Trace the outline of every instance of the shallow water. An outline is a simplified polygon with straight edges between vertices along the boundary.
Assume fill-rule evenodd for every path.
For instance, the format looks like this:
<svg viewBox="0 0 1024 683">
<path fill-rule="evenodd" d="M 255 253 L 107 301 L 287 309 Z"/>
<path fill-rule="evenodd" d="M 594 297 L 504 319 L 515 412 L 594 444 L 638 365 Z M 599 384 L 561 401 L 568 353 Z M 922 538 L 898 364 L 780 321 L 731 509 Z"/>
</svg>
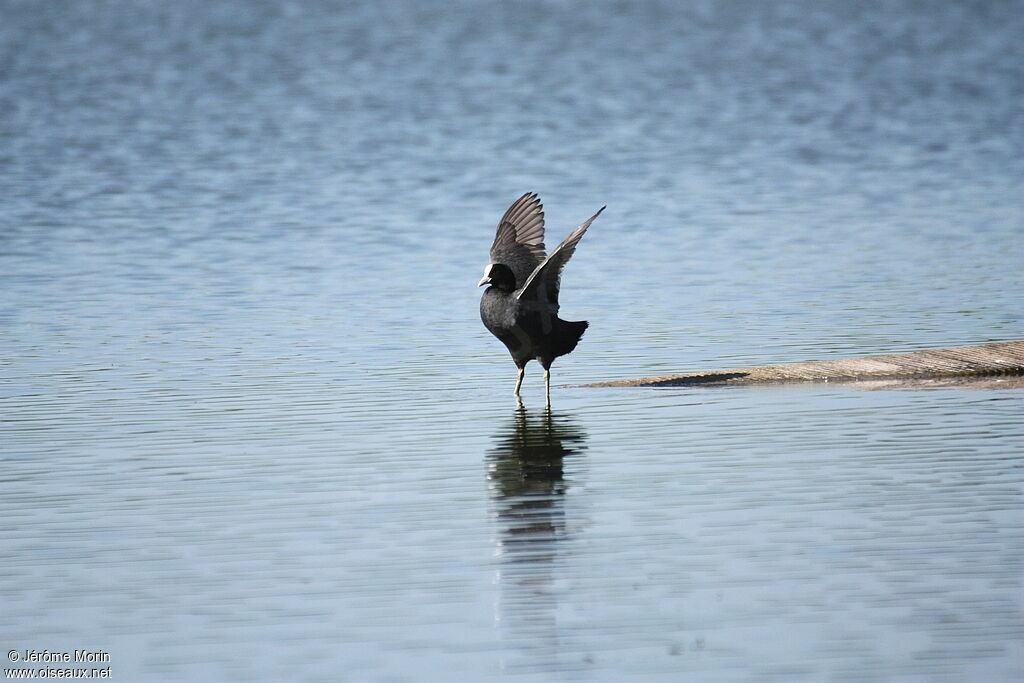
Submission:
<svg viewBox="0 0 1024 683">
<path fill-rule="evenodd" d="M 413 2 L 343 9 L 312 3 L 66 5 L 5 2 L 0 30 L 0 420 L 0 582 L 7 649 L 107 650 L 115 679 L 487 679 L 513 674 L 535 679 L 1018 680 L 1024 675 L 1024 393 L 993 388 L 867 391 L 849 387 L 585 389 L 574 385 L 604 379 L 1024 338 L 1024 63 L 1022 3 L 976 3 L 937 12 L 891 4 L 789 3 L 457 5 L 443 13 Z M 528 367 L 523 411 L 511 399 L 514 365 L 479 323 L 475 288 L 498 216 L 524 190 L 542 193 L 551 246 L 603 204 L 609 204 L 565 272 L 562 315 L 592 323 L 576 353 L 555 363 L 554 411 L 545 413 L 539 368 Z"/>
</svg>

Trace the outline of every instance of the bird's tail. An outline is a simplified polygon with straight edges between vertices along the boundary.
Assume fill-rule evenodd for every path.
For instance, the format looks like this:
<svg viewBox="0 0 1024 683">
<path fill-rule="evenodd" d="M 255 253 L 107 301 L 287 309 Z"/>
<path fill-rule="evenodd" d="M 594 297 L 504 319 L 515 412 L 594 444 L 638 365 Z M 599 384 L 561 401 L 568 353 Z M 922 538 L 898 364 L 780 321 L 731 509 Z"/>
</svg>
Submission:
<svg viewBox="0 0 1024 683">
<path fill-rule="evenodd" d="M 561 356 L 569 353 L 573 351 L 589 325 L 588 321 L 579 321 L 575 322 L 562 320 L 558 319 L 560 330 L 556 337 L 558 341 L 558 345 L 555 350 L 556 356 Z"/>
</svg>

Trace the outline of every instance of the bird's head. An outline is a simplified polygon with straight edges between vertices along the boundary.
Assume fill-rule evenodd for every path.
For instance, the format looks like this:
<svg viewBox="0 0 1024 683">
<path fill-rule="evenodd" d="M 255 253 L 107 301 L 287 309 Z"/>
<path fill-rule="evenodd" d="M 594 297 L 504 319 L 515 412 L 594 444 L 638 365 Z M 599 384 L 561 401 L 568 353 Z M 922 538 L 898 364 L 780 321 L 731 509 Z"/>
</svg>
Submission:
<svg viewBox="0 0 1024 683">
<path fill-rule="evenodd" d="M 485 268 L 483 277 L 478 284 L 478 286 L 490 285 L 500 290 L 510 292 L 514 291 L 516 286 L 516 280 L 514 274 L 510 268 L 504 264 L 498 263 L 496 264 L 488 264 Z"/>
</svg>

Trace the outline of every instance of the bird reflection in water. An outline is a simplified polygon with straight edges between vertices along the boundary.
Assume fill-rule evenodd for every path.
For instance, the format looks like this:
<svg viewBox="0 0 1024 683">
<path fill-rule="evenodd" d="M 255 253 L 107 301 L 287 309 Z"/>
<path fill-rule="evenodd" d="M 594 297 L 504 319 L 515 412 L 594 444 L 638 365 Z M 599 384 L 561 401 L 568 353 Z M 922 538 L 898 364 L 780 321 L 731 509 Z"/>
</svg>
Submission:
<svg viewBox="0 0 1024 683">
<path fill-rule="evenodd" d="M 520 672 L 532 670 L 545 671 L 572 666 L 562 660 L 557 620 L 558 598 L 554 584 L 566 551 L 564 541 L 568 538 L 565 503 L 570 484 L 579 474 L 578 462 L 573 462 L 586 448 L 586 435 L 569 417 L 546 410 L 541 413 L 530 414 L 520 405 L 513 417 L 496 435 L 494 445 L 487 454 L 488 477 L 491 501 L 498 528 L 496 540 L 500 597 L 497 616 L 505 638 L 513 642 L 527 656 L 521 661 L 505 663 Z M 567 464 L 572 474 L 567 482 L 565 472 Z"/>
</svg>

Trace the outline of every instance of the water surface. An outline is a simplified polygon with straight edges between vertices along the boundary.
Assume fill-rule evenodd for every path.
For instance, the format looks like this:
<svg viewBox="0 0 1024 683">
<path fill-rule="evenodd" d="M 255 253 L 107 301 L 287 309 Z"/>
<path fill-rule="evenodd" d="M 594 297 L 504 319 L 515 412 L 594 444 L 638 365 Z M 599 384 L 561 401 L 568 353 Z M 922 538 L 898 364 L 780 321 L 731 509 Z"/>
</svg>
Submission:
<svg viewBox="0 0 1024 683">
<path fill-rule="evenodd" d="M 582 389 L 574 385 L 607 379 L 1024 338 L 1024 63 L 1022 3 L 974 3 L 943 9 L 887 3 L 561 3 L 347 6 L 313 3 L 3 3 L 0 33 L 0 403 L 0 587 L 7 649 L 107 650 L 115 679 L 477 679 L 662 680 L 1019 680 L 1024 674 L 1023 393 L 998 389 L 868 390 L 845 387 Z M 578 350 L 555 364 L 554 410 L 545 412 L 540 370 L 529 367 L 521 410 L 513 403 L 514 365 L 477 320 L 478 281 L 497 219 L 519 193 L 538 190 L 546 204 L 550 246 L 607 203 L 564 275 L 563 317 L 592 321 Z"/>
</svg>

